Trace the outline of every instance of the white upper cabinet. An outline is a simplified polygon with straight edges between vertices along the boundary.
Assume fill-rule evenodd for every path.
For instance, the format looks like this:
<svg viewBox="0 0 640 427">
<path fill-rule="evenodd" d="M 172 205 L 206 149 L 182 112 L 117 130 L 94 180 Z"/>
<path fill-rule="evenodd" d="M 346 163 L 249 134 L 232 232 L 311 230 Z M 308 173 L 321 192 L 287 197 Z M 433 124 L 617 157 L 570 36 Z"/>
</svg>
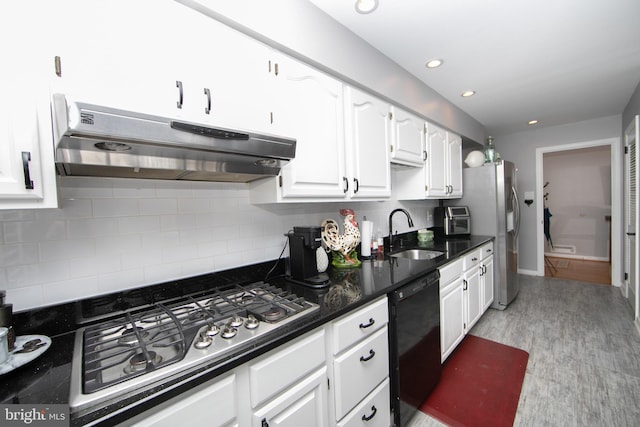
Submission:
<svg viewBox="0 0 640 427">
<path fill-rule="evenodd" d="M 56 27 L 56 43 L 51 53 L 59 58 L 57 77 L 53 79 L 52 91 L 63 93 L 79 101 L 152 114 L 179 116 L 179 89 L 176 85 L 178 61 L 174 59 L 179 50 L 179 31 L 174 31 L 171 26 L 180 27 L 181 12 L 194 12 L 172 1 L 143 0 L 132 2 L 125 0 L 118 0 L 106 2 L 75 0 L 69 0 L 62 6 L 64 10 L 59 12 L 61 20 Z"/>
<path fill-rule="evenodd" d="M 353 87 L 345 87 L 346 118 L 345 123 L 345 133 L 347 141 L 348 155 L 348 164 L 349 194 L 351 198 L 384 198 L 389 197 L 391 192 L 389 151 L 390 153 L 391 121 L 389 117 L 389 104 Z"/>
<path fill-rule="evenodd" d="M 25 2 L 14 2 L 3 7 L 3 13 L 0 19 L 0 37 L 3 41 L 0 45 L 0 54 L 3 59 L 3 65 L 0 69 L 0 80 L 3 84 L 3 101 L 0 106 L 0 209 L 52 208 L 58 205 L 52 144 L 51 125 L 47 79 L 47 69 L 53 70 L 53 60 L 49 61 L 46 54 L 49 41 L 34 36 L 40 30 L 48 28 L 45 17 L 50 15 L 43 4 L 42 15 L 34 15 L 30 5 Z"/>
<path fill-rule="evenodd" d="M 422 167 L 426 156 L 425 147 L 425 121 L 419 117 L 396 107 L 391 107 L 392 123 L 391 160 L 394 163 L 412 166 Z"/>
<path fill-rule="evenodd" d="M 268 131 L 270 125 L 269 96 L 267 63 L 270 49 L 253 39 L 215 20 L 176 2 L 167 0 L 143 0 L 137 1 L 118 0 L 107 2 L 92 1 L 89 8 L 86 1 L 77 1 L 76 9 L 82 12 L 65 14 L 67 21 L 60 25 L 60 39 L 53 51 L 60 59 L 60 74 L 54 81 L 53 90 L 67 95 L 79 101 L 234 129 Z"/>
<path fill-rule="evenodd" d="M 277 66 L 277 85 L 275 101 L 279 102 L 274 113 L 275 128 L 280 134 L 297 139 L 295 159 L 287 164 L 281 171 L 282 182 L 281 197 L 306 198 L 342 198 L 346 197 L 346 169 L 345 165 L 343 89 L 341 82 L 309 66 L 284 55 L 274 53 L 274 60 L 271 64 L 274 70 Z"/>
<path fill-rule="evenodd" d="M 425 199 L 461 198 L 463 193 L 462 184 L 462 137 L 427 122 L 426 127 L 426 160 L 421 168 L 402 168 L 393 171 L 393 183 L 394 197 L 401 200 Z"/>
<path fill-rule="evenodd" d="M 432 124 L 428 124 L 427 139 L 427 160 L 426 164 L 427 170 L 427 197 L 448 198 L 462 197 L 462 141 L 461 137 Z"/>
</svg>

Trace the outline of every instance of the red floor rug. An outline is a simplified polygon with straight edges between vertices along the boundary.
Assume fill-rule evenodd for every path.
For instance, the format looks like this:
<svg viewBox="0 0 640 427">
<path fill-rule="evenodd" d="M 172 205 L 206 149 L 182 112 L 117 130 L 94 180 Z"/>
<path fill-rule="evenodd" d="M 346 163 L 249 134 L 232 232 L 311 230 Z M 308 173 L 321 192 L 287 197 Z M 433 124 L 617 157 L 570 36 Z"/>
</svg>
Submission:
<svg viewBox="0 0 640 427">
<path fill-rule="evenodd" d="M 452 427 L 493 426 L 491 427 L 512 426 L 514 421 L 529 354 L 522 350 L 468 334 L 444 364 L 441 378 L 437 386 L 420 408 L 421 411 Z"/>
</svg>

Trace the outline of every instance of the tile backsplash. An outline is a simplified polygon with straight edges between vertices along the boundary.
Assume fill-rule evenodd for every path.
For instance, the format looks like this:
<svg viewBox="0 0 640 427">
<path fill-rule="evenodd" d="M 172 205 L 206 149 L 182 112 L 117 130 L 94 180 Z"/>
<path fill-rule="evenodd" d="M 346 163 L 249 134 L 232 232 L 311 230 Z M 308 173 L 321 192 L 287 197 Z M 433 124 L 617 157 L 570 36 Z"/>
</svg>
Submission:
<svg viewBox="0 0 640 427">
<path fill-rule="evenodd" d="M 324 218 L 333 218 L 341 222 L 338 210 L 345 207 L 353 208 L 360 222 L 365 216 L 374 222 L 374 229 L 387 234 L 389 212 L 396 207 L 403 207 L 411 212 L 416 228 L 428 226 L 427 213 L 438 201 L 313 203 L 266 205 L 252 205 L 249 200 L 249 190 L 247 184 L 186 182 L 66 177 L 59 180 L 61 208 L 41 210 L 0 210 L 0 289 L 7 289 L 6 301 L 14 304 L 14 310 L 19 311 L 206 273 L 277 259 L 287 241 L 285 234 L 295 225 L 319 225 Z M 403 233 L 409 229 L 405 219 L 396 215 L 393 228 Z"/>
</svg>

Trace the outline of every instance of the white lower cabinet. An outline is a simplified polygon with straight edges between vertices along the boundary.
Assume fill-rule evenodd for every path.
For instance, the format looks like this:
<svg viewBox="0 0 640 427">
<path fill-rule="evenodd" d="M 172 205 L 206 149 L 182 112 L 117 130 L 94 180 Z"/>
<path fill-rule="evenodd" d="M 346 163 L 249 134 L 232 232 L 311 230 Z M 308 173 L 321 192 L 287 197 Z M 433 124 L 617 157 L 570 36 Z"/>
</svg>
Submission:
<svg viewBox="0 0 640 427">
<path fill-rule="evenodd" d="M 493 243 L 488 243 L 464 256 L 450 262 L 439 268 L 440 280 L 441 361 L 444 362 L 462 340 L 468 331 L 474 326 L 491 304 L 493 300 Z"/>
<path fill-rule="evenodd" d="M 388 307 L 387 298 L 383 297 L 354 312 L 336 320 L 327 329 L 329 347 L 327 348 L 328 358 L 332 358 L 328 365 L 331 388 L 331 409 L 333 424 L 342 426 L 371 425 L 387 426 L 391 424 L 390 408 L 391 404 L 389 388 Z"/>
<path fill-rule="evenodd" d="M 494 300 L 494 267 L 493 244 L 492 242 L 485 245 L 481 248 L 481 257 L 482 257 L 479 274 L 481 283 L 483 311 L 484 310 L 488 309 Z"/>
<path fill-rule="evenodd" d="M 458 259 L 447 264 L 439 269 L 441 277 L 440 280 L 440 306 L 441 360 L 443 363 L 464 337 L 465 332 L 464 294 L 463 283 L 463 264 L 462 259 Z"/>
</svg>

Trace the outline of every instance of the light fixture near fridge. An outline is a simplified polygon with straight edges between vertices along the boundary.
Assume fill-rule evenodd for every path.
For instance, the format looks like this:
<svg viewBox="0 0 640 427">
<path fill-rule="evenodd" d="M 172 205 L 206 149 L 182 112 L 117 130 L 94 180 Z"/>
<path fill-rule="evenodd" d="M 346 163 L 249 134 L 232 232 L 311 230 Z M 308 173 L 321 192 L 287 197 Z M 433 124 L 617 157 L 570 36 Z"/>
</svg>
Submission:
<svg viewBox="0 0 640 427">
<path fill-rule="evenodd" d="M 355 5 L 355 9 L 358 13 L 363 14 L 368 14 L 372 12 L 377 9 L 378 5 L 378 0 L 356 0 Z"/>
</svg>

